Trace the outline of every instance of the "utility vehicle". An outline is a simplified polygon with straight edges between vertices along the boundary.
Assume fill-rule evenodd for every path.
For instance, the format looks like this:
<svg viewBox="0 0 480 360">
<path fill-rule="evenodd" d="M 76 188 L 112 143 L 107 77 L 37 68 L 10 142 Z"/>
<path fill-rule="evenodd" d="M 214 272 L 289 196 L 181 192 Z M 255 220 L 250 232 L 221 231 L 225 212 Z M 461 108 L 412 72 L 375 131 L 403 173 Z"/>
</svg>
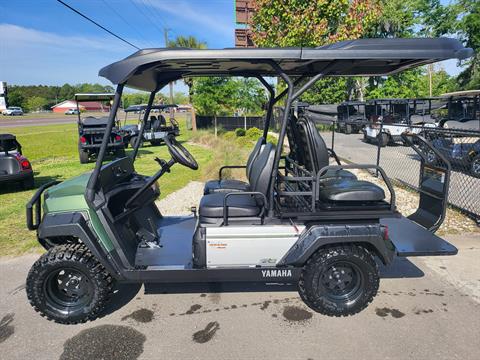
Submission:
<svg viewBox="0 0 480 360">
<path fill-rule="evenodd" d="M 27 224 L 29 229 L 36 230 L 39 242 L 48 250 L 32 267 L 27 277 L 26 290 L 28 298 L 34 308 L 49 319 L 64 323 L 77 323 L 97 318 L 105 307 L 115 282 L 160 283 L 245 281 L 271 283 L 296 283 L 301 297 L 312 310 L 331 316 L 353 315 L 365 308 L 376 295 L 379 285 L 377 260 L 389 266 L 396 256 L 454 255 L 457 249 L 433 233 L 442 223 L 445 211 L 449 174 L 448 162 L 426 166 L 423 151 L 410 139 L 418 135 L 403 135 L 421 157 L 420 208 L 406 219 L 396 210 L 394 189 L 382 169 L 374 165 L 329 165 L 329 155 L 336 156 L 326 146 L 312 121 L 291 115 L 292 102 L 297 99 L 319 79 L 326 76 L 345 76 L 388 75 L 412 67 L 451 58 L 465 58 L 473 53 L 455 39 L 366 39 L 342 42 L 316 48 L 290 48 L 201 50 L 187 49 L 145 49 L 102 69 L 99 74 L 117 85 L 115 97 L 96 164 L 92 172 L 61 182 L 43 185 L 27 204 Z M 160 194 L 159 182 L 176 164 L 196 170 L 198 165 L 191 153 L 172 136 L 165 138 L 171 159 L 157 159 L 159 170 L 153 175 L 141 175 L 134 169 L 139 141 L 131 155 L 103 165 L 124 86 L 151 92 L 144 119 L 148 118 L 155 94 L 170 82 L 193 76 L 245 76 L 258 78 L 270 94 L 264 129 L 246 164 L 235 166 L 245 169 L 249 182 L 223 179 L 225 167 L 219 170 L 219 179 L 206 182 L 204 195 L 192 216 L 163 216 L 155 204 Z M 276 146 L 266 141 L 274 105 L 286 95 L 286 101 Z M 383 176 L 387 190 L 367 181 L 358 180 L 353 169 L 375 168 Z M 278 77 L 286 83 L 286 89 L 278 95 L 264 77 Z M 288 140 L 289 152 L 284 146 Z"/>
<path fill-rule="evenodd" d="M 108 102 L 107 107 L 111 106 L 109 103 L 114 99 L 115 94 L 106 94 L 93 93 L 89 94 L 75 94 L 75 100 L 77 104 L 77 119 L 79 139 L 78 140 L 78 148 L 80 163 L 87 163 L 98 155 L 107 128 L 109 117 L 107 116 L 98 118 L 93 116 L 83 116 L 79 108 L 79 103 L 95 101 L 98 102 Z M 109 132 L 109 136 L 107 146 L 107 152 L 117 158 L 125 156 L 125 149 L 122 136 L 117 129 L 112 128 Z M 116 117 L 116 109 L 112 116 Z"/>
<path fill-rule="evenodd" d="M 447 114 L 445 118 L 440 121 L 439 126 L 444 128 L 480 131 L 480 90 L 467 90 L 444 94 L 442 98 L 446 99 Z"/>
<path fill-rule="evenodd" d="M 401 135 L 406 132 L 415 133 L 419 134 L 425 128 L 434 128 L 436 125 L 431 113 L 432 105 L 432 99 L 380 99 L 369 101 L 373 104 L 376 111 L 376 121 L 369 122 L 363 129 L 364 135 L 364 141 L 369 142 L 376 141 L 378 145 L 382 147 L 400 142 L 405 144 Z"/>
<path fill-rule="evenodd" d="M 365 108 L 366 104 L 365 102 L 355 101 L 348 101 L 341 103 L 338 107 L 338 116 L 337 125 L 338 131 L 347 134 L 355 133 L 359 133 L 368 123 L 367 113 Z"/>
<path fill-rule="evenodd" d="M 157 110 L 159 114 L 157 115 L 150 115 L 144 125 L 143 136 L 139 137 L 140 132 L 143 124 L 143 116 L 148 105 L 134 105 L 130 106 L 124 110 L 125 116 L 124 125 L 119 128 L 124 140 L 125 146 L 126 148 L 129 144 L 133 149 L 138 138 L 141 138 L 141 143 L 148 141 L 154 146 L 159 145 L 163 142 L 163 138 L 170 135 L 175 136 L 179 136 L 179 123 L 172 117 L 170 117 L 168 125 L 164 116 L 161 112 L 172 108 L 176 108 L 176 105 L 158 105 L 152 105 L 150 112 Z M 126 125 L 128 114 L 133 112 L 133 113 L 138 114 L 138 123 Z"/>
<path fill-rule="evenodd" d="M 17 140 L 15 136 L 11 134 L 0 134 L 0 184 L 11 183 L 18 183 L 22 185 L 24 189 L 31 189 L 34 185 L 34 177 L 31 164 L 25 156 L 23 156 L 21 144 Z"/>
</svg>

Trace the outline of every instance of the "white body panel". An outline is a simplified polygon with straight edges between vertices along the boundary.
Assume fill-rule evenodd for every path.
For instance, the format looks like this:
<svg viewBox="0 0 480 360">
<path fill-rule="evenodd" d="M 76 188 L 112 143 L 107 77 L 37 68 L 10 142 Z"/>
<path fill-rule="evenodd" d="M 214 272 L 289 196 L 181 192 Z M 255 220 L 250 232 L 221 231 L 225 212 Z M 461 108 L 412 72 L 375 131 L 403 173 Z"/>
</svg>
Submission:
<svg viewBox="0 0 480 360">
<path fill-rule="evenodd" d="M 206 229 L 206 247 L 207 267 L 210 268 L 226 266 L 274 266 L 286 253 L 294 244 L 305 227 L 304 226 L 280 225 L 267 226 L 265 225 L 260 227 L 256 226 L 230 226 Z"/>
</svg>

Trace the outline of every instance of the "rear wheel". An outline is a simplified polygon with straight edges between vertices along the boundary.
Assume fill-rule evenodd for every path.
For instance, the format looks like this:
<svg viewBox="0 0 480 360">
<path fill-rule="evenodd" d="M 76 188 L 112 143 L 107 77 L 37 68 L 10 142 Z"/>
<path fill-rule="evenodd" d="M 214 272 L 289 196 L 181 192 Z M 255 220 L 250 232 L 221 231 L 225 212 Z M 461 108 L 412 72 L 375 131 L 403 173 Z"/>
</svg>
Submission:
<svg viewBox="0 0 480 360">
<path fill-rule="evenodd" d="M 150 142 L 152 146 L 157 146 L 161 145 L 162 141 L 163 140 L 151 140 Z"/>
<path fill-rule="evenodd" d="M 348 123 L 345 127 L 345 134 L 351 134 L 352 132 L 352 126 L 349 124 Z"/>
<path fill-rule="evenodd" d="M 364 142 L 369 143 L 370 143 L 370 139 L 365 132 L 363 135 L 363 138 Z"/>
<path fill-rule="evenodd" d="M 389 138 L 388 134 L 384 133 L 382 133 L 377 136 L 377 140 L 380 147 L 385 147 L 389 142 Z"/>
<path fill-rule="evenodd" d="M 82 149 L 80 143 L 78 147 L 79 155 L 79 159 L 81 164 L 85 164 L 89 162 L 89 154 L 87 150 Z"/>
<path fill-rule="evenodd" d="M 40 257 L 34 264 L 29 272 L 26 283 L 27 296 L 33 308 L 43 316 L 58 323 L 69 324 L 81 323 L 97 318 L 104 309 L 113 290 L 114 281 L 111 276 L 83 244 L 67 244 L 54 247 Z"/>
<path fill-rule="evenodd" d="M 480 178 L 480 154 L 478 155 L 477 155 L 472 159 L 471 166 L 471 172 L 472 176 L 479 178 Z"/>
<path fill-rule="evenodd" d="M 304 266 L 299 282 L 299 293 L 304 302 L 315 311 L 330 316 L 346 316 L 355 314 L 367 307 L 377 293 L 379 285 L 378 267 L 372 254 L 365 248 L 355 245 L 342 245 L 323 248 L 314 253 Z"/>
</svg>

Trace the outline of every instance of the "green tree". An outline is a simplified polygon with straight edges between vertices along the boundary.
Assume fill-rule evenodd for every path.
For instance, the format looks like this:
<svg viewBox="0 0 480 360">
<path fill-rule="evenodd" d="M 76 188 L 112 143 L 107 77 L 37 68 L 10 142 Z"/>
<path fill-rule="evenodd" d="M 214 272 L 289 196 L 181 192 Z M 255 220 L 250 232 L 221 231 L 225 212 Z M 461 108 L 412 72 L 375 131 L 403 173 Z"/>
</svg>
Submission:
<svg viewBox="0 0 480 360">
<path fill-rule="evenodd" d="M 257 79 L 249 78 L 235 78 L 233 80 L 235 84 L 234 105 L 236 109 L 241 111 L 245 115 L 256 115 L 262 112 L 262 108 L 267 100 L 265 88 L 259 82 Z"/>
<path fill-rule="evenodd" d="M 480 2 L 477 0 L 460 0 L 459 7 L 463 10 L 459 17 L 458 24 L 458 29 L 461 38 L 467 47 L 471 47 L 475 52 L 474 56 L 470 59 L 464 62 L 464 66 L 466 67 L 458 77 L 458 82 L 461 87 L 467 89 L 480 89 Z"/>
<path fill-rule="evenodd" d="M 202 77 L 194 79 L 193 92 L 192 100 L 196 110 L 199 115 L 211 115 L 216 116 L 226 114 L 231 114 L 235 109 L 235 86 L 234 82 L 231 78 L 223 77 Z"/>
<path fill-rule="evenodd" d="M 26 108 L 25 102 L 26 100 L 22 93 L 19 89 L 11 88 L 9 88 L 7 98 L 8 106 L 16 106 L 24 108 Z"/>
<path fill-rule="evenodd" d="M 343 40 L 356 39 L 364 36 L 374 24 L 380 13 L 379 0 L 314 0 L 310 1 L 292 0 L 253 0 L 255 11 L 250 26 L 252 39 L 257 46 L 264 47 L 287 46 L 306 46 L 315 47 Z M 358 82 L 347 81 L 344 77 L 333 79 L 323 79 L 319 81 L 308 91 L 302 96 L 302 100 L 314 103 L 331 103 L 344 101 L 353 93 Z"/>
<path fill-rule="evenodd" d="M 193 36 L 178 36 L 173 40 L 168 42 L 168 47 L 175 48 L 180 48 L 201 49 L 207 49 L 207 42 L 200 41 Z M 188 86 L 189 90 L 188 97 L 188 102 L 190 103 L 192 102 L 193 88 L 193 78 L 185 78 L 184 83 Z"/>
<path fill-rule="evenodd" d="M 175 105 L 176 104 L 185 104 L 189 102 L 188 96 L 187 96 L 182 92 L 175 92 L 173 97 Z"/>
<path fill-rule="evenodd" d="M 36 96 L 34 96 L 27 99 L 25 104 L 28 111 L 38 111 L 44 109 L 48 102 L 45 98 L 40 97 Z"/>
</svg>

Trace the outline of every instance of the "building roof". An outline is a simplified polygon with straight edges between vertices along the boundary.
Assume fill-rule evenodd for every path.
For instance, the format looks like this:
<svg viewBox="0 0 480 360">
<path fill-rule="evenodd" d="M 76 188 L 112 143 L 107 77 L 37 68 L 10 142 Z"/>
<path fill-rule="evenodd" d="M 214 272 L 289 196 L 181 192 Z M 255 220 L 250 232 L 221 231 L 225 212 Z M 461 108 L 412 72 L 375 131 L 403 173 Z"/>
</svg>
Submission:
<svg viewBox="0 0 480 360">
<path fill-rule="evenodd" d="M 140 50 L 128 57 L 105 67 L 99 71 L 99 75 L 108 79 L 115 84 L 121 84 L 141 90 L 150 91 L 158 91 L 169 82 L 178 80 L 184 77 L 221 75 L 236 76 L 278 76 L 277 72 L 272 66 L 272 62 L 278 64 L 286 74 L 293 76 L 299 75 L 312 76 L 322 73 L 327 76 L 354 76 L 389 75 L 413 67 L 452 58 L 463 59 L 473 55 L 473 50 L 465 47 L 457 40 L 448 38 L 382 39 L 363 39 L 339 42 L 334 44 L 313 48 L 238 48 L 216 49 L 158 48 Z"/>
</svg>

